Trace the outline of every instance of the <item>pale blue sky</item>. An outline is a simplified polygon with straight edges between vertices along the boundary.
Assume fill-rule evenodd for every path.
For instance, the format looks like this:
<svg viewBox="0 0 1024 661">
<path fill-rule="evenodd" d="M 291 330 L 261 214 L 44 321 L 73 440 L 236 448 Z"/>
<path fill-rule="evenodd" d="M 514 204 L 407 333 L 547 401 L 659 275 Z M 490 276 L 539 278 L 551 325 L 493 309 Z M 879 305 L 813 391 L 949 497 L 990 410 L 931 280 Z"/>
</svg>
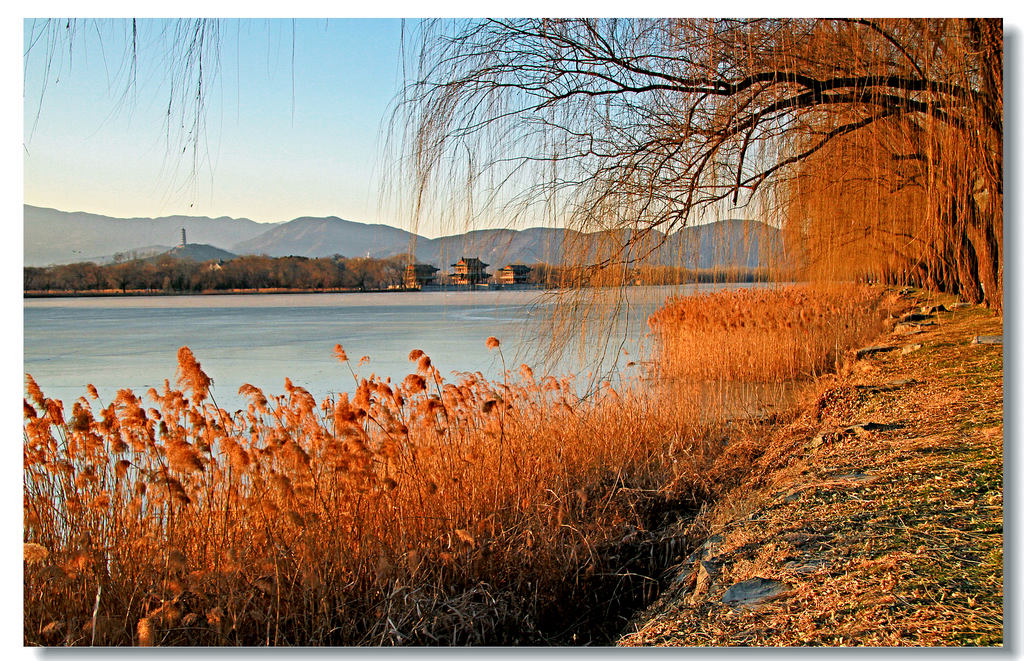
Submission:
<svg viewBox="0 0 1024 661">
<path fill-rule="evenodd" d="M 401 84 L 399 19 L 255 19 L 221 20 L 217 77 L 209 91 L 200 158 L 195 178 L 191 156 L 181 152 L 176 124 L 168 132 L 167 112 L 174 68 L 167 63 L 170 22 L 140 18 L 137 87 L 125 98 L 127 30 L 125 21 L 102 20 L 78 25 L 70 58 L 65 51 L 47 59 L 45 37 L 29 50 L 25 62 L 24 113 L 24 200 L 29 204 L 122 217 L 176 214 L 245 217 L 260 221 L 285 221 L 303 215 L 337 215 L 354 221 L 399 224 L 404 220 L 378 203 L 380 171 L 389 164 L 380 160 L 381 120 Z M 24 24 L 26 49 L 42 25 L 27 18 Z"/>
</svg>

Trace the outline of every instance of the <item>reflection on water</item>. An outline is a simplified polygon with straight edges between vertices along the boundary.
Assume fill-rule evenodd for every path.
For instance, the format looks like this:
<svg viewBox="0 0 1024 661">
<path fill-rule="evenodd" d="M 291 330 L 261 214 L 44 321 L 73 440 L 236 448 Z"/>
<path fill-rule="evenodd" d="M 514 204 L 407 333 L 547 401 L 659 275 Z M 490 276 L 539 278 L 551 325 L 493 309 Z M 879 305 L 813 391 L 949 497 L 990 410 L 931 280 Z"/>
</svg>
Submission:
<svg viewBox="0 0 1024 661">
<path fill-rule="evenodd" d="M 252 383 L 269 394 L 282 393 L 285 376 L 319 399 L 338 390 L 353 390 L 352 375 L 332 357 L 335 343 L 342 344 L 353 363 L 366 354 L 372 359 L 358 371 L 400 380 L 412 370 L 406 356 L 414 347 L 425 351 L 444 376 L 452 372 L 479 371 L 489 378 L 500 378 L 501 364 L 496 353 L 485 348 L 487 336 L 499 337 L 507 366 L 511 369 L 526 361 L 539 373 L 578 374 L 581 381 L 596 380 L 625 369 L 626 362 L 642 360 L 649 347 L 645 320 L 670 294 L 693 291 L 692 287 L 635 287 L 609 294 L 579 327 L 571 330 L 551 317 L 553 311 L 564 309 L 566 303 L 549 293 L 533 291 L 415 292 L 328 294 L 221 295 L 34 299 L 24 301 L 25 371 L 31 373 L 47 395 L 64 400 L 66 404 L 85 393 L 85 384 L 94 383 L 107 403 L 120 387 L 141 394 L 175 376 L 177 348 L 188 345 L 214 381 L 214 395 L 219 405 L 230 410 L 244 406 L 236 391 L 244 383 Z M 553 335 L 565 350 L 553 356 L 545 352 Z M 735 285 L 702 286 L 702 291 Z"/>
</svg>

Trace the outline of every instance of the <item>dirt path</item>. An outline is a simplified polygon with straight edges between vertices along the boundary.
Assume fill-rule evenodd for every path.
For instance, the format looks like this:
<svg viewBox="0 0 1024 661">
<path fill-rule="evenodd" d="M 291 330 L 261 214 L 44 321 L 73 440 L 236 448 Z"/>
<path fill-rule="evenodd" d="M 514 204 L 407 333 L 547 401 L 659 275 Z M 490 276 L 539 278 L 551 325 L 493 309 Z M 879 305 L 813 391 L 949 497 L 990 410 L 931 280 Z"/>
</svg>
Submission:
<svg viewBox="0 0 1024 661">
<path fill-rule="evenodd" d="M 1002 494 L 1003 352 L 1001 343 L 971 344 L 975 336 L 1002 336 L 1002 318 L 969 305 L 898 325 L 877 344 L 893 348 L 854 357 L 841 374 L 820 385 L 817 396 L 796 419 L 767 438 L 747 441 L 742 451 L 754 456 L 750 478 L 701 515 L 686 533 L 695 551 L 674 569 L 669 586 L 653 606 L 634 620 L 633 631 L 618 642 L 624 645 L 1000 645 L 1002 641 Z M 906 306 L 942 303 L 952 307 L 952 299 L 908 300 Z"/>
</svg>

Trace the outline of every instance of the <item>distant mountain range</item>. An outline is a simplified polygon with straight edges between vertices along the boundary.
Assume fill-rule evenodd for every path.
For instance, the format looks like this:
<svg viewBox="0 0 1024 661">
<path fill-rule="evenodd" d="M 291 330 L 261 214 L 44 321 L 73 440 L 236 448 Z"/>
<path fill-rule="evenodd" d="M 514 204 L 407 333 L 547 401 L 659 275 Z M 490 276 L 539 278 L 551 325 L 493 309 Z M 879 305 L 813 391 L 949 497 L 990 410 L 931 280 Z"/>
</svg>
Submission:
<svg viewBox="0 0 1024 661">
<path fill-rule="evenodd" d="M 155 246 L 177 245 L 180 241 L 181 229 L 185 228 L 188 242 L 203 243 L 225 248 L 260 235 L 279 224 L 258 223 L 248 219 L 172 216 L 156 218 L 138 218 L 122 219 L 81 212 L 65 212 L 53 209 L 24 205 L 24 263 L 28 266 L 37 266 L 84 261 L 100 255 L 113 255 L 119 252 L 144 251 Z"/>
<path fill-rule="evenodd" d="M 409 252 L 413 239 L 421 237 L 398 228 L 380 224 L 366 224 L 345 220 L 333 216 L 324 218 L 302 217 L 275 226 L 252 238 L 233 244 L 230 249 L 237 254 L 263 254 L 273 257 L 296 255 L 312 257 L 327 257 L 339 254 L 348 257 L 385 257 Z"/>
<path fill-rule="evenodd" d="M 235 255 L 260 254 L 276 257 L 292 255 L 314 257 L 341 255 L 347 257 L 386 257 L 413 252 L 417 262 L 430 263 L 444 270 L 462 257 L 480 257 L 492 271 L 511 263 L 562 263 L 568 257 L 577 262 L 583 257 L 590 261 L 607 257 L 629 236 L 622 232 L 585 235 L 572 230 L 548 228 L 474 230 L 461 234 L 431 239 L 388 225 L 359 223 L 334 217 L 319 218 L 303 217 L 281 223 L 259 223 L 246 219 L 173 216 L 152 219 L 144 218 L 121 219 L 86 213 L 73 213 L 24 205 L 25 266 L 35 266 L 82 261 L 109 262 L 117 252 L 123 258 L 143 258 L 165 253 L 197 260 L 229 259 Z M 705 269 L 717 266 L 755 267 L 775 262 L 784 249 L 778 229 L 756 221 L 734 219 L 684 228 L 667 236 L 656 231 L 646 238 L 647 263 Z M 185 227 L 188 243 L 185 249 L 168 247 L 167 243 L 180 241 L 181 228 Z"/>
</svg>

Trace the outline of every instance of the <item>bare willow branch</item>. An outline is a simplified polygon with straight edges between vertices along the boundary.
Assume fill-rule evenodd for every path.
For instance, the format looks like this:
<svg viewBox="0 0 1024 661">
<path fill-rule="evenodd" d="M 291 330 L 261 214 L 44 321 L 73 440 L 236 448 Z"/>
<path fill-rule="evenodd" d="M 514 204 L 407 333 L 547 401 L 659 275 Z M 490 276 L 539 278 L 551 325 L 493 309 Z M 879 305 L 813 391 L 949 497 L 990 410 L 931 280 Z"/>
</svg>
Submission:
<svg viewBox="0 0 1024 661">
<path fill-rule="evenodd" d="M 618 246 L 580 246 L 575 258 L 584 266 L 629 265 L 652 252 L 639 246 L 708 217 L 722 217 L 741 209 L 774 226 L 792 225 L 791 241 L 807 241 L 809 223 L 827 236 L 837 216 L 862 225 L 837 209 L 841 201 L 860 194 L 871 224 L 895 223 L 887 214 L 899 206 L 900 224 L 915 216 L 922 227 L 904 229 L 948 241 L 936 264 L 958 263 L 958 268 L 929 267 L 928 284 L 996 305 L 1001 305 L 1002 22 L 973 19 L 511 19 L 428 23 L 418 37 L 417 72 L 402 94 L 406 181 L 417 189 L 417 213 L 567 226 L 587 235 L 598 230 L 618 231 Z M 918 280 L 931 257 L 887 259 L 886 264 L 834 270 L 828 276 Z M 815 218 L 797 217 L 810 190 L 830 191 L 815 207 Z M 473 192 L 455 183 L 473 181 Z M 874 181 L 869 191 L 858 179 Z"/>
</svg>

